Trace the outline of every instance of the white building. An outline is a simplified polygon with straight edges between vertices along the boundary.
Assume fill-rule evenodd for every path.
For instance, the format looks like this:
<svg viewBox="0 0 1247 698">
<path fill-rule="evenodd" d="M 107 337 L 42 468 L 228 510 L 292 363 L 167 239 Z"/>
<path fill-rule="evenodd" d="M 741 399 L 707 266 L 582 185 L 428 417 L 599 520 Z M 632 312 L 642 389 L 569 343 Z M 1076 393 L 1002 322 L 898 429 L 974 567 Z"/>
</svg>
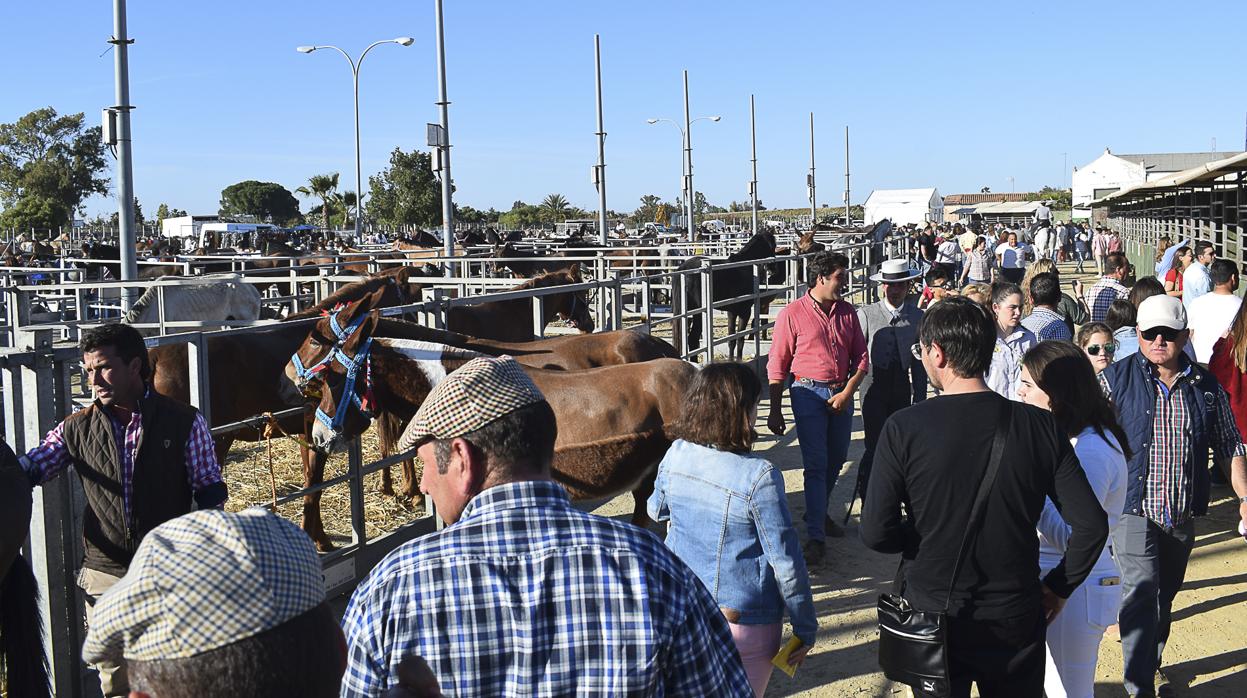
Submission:
<svg viewBox="0 0 1247 698">
<path fill-rule="evenodd" d="M 864 221 L 866 225 L 871 225 L 885 219 L 891 220 L 894 225 L 919 224 L 943 221 L 943 199 L 936 188 L 873 190 L 864 204 Z"/>
<path fill-rule="evenodd" d="M 220 220 L 218 215 L 187 215 L 183 216 L 164 218 L 161 222 L 161 234 L 165 237 L 193 237 L 198 238 L 204 224 L 216 223 Z"/>
<path fill-rule="evenodd" d="M 1090 203 L 1108 194 L 1146 182 L 1157 180 L 1172 174 L 1235 155 L 1235 152 L 1156 153 L 1146 154 L 1113 154 L 1107 147 L 1103 154 L 1088 164 L 1074 170 L 1072 174 L 1073 218 L 1090 218 Z"/>
</svg>

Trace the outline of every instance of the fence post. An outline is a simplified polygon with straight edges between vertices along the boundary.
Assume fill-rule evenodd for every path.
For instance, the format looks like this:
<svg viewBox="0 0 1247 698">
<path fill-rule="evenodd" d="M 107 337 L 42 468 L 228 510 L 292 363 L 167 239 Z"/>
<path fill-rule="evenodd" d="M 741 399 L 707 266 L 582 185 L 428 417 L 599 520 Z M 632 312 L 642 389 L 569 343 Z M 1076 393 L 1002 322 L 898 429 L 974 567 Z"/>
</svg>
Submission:
<svg viewBox="0 0 1247 698">
<path fill-rule="evenodd" d="M 544 296 L 533 296 L 533 333 L 536 338 L 544 337 L 545 324 L 544 321 Z"/>
<path fill-rule="evenodd" d="M 767 273 L 767 267 L 763 263 L 754 268 L 753 282 L 754 300 L 754 331 L 753 335 L 754 341 L 754 358 L 757 359 L 761 352 L 762 322 L 762 300 L 761 298 L 762 286 L 759 275 Z"/>
<path fill-rule="evenodd" d="M 684 356 L 687 351 L 688 320 L 684 315 L 687 302 L 685 283 L 687 274 L 675 272 L 669 278 L 672 309 L 672 343 L 679 355 Z"/>
<path fill-rule="evenodd" d="M 714 305 L 712 271 L 712 265 L 709 259 L 703 259 L 701 269 L 701 286 L 702 292 L 703 314 L 700 320 L 703 325 L 703 333 L 706 351 L 705 355 L 706 359 L 705 363 L 712 363 L 714 359 Z"/>
<path fill-rule="evenodd" d="M 651 282 L 648 274 L 642 277 L 642 296 L 639 304 L 642 317 L 641 324 L 636 328 L 648 335 L 651 333 Z"/>
<path fill-rule="evenodd" d="M 350 495 L 350 507 L 352 538 L 352 543 L 360 550 L 366 545 L 367 535 L 364 507 L 365 491 L 362 471 L 363 461 L 360 439 L 357 437 L 351 440 L 348 449 L 348 467 L 350 475 L 349 483 Z"/>
<path fill-rule="evenodd" d="M 623 329 L 623 279 L 620 277 L 616 277 L 611 284 L 612 294 L 610 303 L 611 307 L 611 330 L 619 330 Z"/>
<path fill-rule="evenodd" d="M 210 380 L 210 373 L 207 341 L 202 331 L 195 331 L 187 340 L 188 381 L 189 395 L 191 405 L 197 408 L 208 425 L 212 425 L 212 419 L 209 388 Z"/>
<path fill-rule="evenodd" d="M 83 623 L 82 601 L 76 580 L 78 561 L 76 546 L 80 528 L 82 498 L 73 475 L 66 472 L 34 490 L 30 535 L 30 560 L 40 591 L 40 617 L 48 634 L 53 692 L 59 696 L 74 696 L 83 694 L 85 678 L 80 657 Z M 53 428 L 61 416 L 55 412 L 56 369 L 53 360 L 51 330 L 20 331 L 15 337 L 18 347 L 34 353 L 33 365 L 5 368 L 6 431 L 16 452 L 22 453 L 38 444 L 46 432 Z"/>
</svg>

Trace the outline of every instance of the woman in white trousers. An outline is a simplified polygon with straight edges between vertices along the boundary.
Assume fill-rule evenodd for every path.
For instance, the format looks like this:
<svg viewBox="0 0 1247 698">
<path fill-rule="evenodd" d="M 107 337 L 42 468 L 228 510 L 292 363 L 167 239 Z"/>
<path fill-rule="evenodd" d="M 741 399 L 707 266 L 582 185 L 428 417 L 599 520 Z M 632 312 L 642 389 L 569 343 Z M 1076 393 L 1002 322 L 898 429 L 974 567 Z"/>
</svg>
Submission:
<svg viewBox="0 0 1247 698">
<path fill-rule="evenodd" d="M 1049 341 L 1038 344 L 1024 355 L 1018 397 L 1025 402 L 1051 411 L 1059 428 L 1069 436 L 1090 484 L 1107 515 L 1110 530 L 1117 526 L 1125 502 L 1128 452 L 1125 436 L 1107 399 L 1103 396 L 1092 368 L 1084 353 L 1071 342 Z M 1107 544 L 1085 582 L 1075 590 L 1047 628 L 1047 663 L 1045 673 L 1045 691 L 1047 698 L 1092 698 L 1099 645 L 1106 627 L 1115 622 L 1121 601 L 1120 573 Z M 1070 531 L 1052 502 L 1048 500 L 1037 527 L 1040 540 L 1040 575 L 1044 575 L 1063 559 Z"/>
</svg>

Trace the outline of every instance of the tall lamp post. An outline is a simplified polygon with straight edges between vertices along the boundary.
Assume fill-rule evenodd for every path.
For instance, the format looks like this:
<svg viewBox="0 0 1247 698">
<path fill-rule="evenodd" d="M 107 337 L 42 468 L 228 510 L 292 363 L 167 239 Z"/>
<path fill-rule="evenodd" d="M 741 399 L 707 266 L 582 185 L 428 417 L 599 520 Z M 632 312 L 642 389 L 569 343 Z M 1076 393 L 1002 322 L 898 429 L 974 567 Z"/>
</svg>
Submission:
<svg viewBox="0 0 1247 698">
<path fill-rule="evenodd" d="M 681 190 L 685 199 L 685 213 L 687 220 L 689 239 L 692 240 L 692 223 L 693 203 L 692 199 L 694 195 L 690 188 L 692 183 L 690 171 L 691 163 L 691 148 L 688 132 L 694 122 L 705 120 L 715 122 L 722 120 L 720 115 L 698 117 L 687 122 L 689 129 L 687 129 L 678 122 L 667 118 L 652 118 L 646 120 L 648 124 L 652 125 L 662 122 L 671 123 L 681 133 L 682 159 Z"/>
<path fill-rule="evenodd" d="M 359 70 L 363 60 L 372 49 L 382 44 L 391 43 L 406 47 L 414 44 L 414 39 L 410 37 L 400 37 L 394 39 L 382 40 L 372 43 L 361 53 L 358 59 L 352 59 L 350 55 L 340 48 L 332 45 L 322 45 L 300 46 L 296 48 L 297 52 L 308 54 L 321 49 L 332 49 L 338 51 L 350 63 L 353 79 L 355 142 L 356 206 L 354 225 L 356 244 L 362 240 L 362 205 L 363 201 L 361 163 L 359 104 Z"/>
</svg>

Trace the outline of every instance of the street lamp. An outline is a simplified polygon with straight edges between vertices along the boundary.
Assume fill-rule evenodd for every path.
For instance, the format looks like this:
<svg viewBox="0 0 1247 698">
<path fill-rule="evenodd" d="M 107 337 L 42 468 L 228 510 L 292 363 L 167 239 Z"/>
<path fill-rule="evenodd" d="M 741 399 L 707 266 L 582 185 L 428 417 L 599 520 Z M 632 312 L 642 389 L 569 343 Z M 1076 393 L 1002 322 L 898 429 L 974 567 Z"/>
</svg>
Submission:
<svg viewBox="0 0 1247 698">
<path fill-rule="evenodd" d="M 650 118 L 645 122 L 652 125 L 662 122 L 671 123 L 681 133 L 682 153 L 682 181 L 681 190 L 685 200 L 685 205 L 689 239 L 691 240 L 693 235 L 693 213 L 694 207 L 691 174 L 691 144 L 688 131 L 676 121 L 666 118 Z M 697 117 L 688 122 L 690 129 L 692 124 L 704 120 L 715 122 L 721 121 L 721 116 L 717 115 Z"/>
<path fill-rule="evenodd" d="M 374 48 L 382 44 L 391 43 L 406 47 L 414 44 L 414 39 L 410 37 L 399 37 L 394 39 L 382 40 L 372 43 L 361 53 L 358 59 L 353 59 L 343 50 L 337 46 L 327 45 L 307 45 L 295 47 L 297 51 L 304 54 L 309 54 L 320 49 L 332 49 L 337 51 L 347 59 L 351 67 L 353 79 L 354 105 L 356 192 L 356 207 L 354 224 L 356 244 L 362 239 L 362 204 L 363 200 L 361 166 L 359 112 L 359 88 L 358 84 L 359 70 L 365 56 Z"/>
</svg>

